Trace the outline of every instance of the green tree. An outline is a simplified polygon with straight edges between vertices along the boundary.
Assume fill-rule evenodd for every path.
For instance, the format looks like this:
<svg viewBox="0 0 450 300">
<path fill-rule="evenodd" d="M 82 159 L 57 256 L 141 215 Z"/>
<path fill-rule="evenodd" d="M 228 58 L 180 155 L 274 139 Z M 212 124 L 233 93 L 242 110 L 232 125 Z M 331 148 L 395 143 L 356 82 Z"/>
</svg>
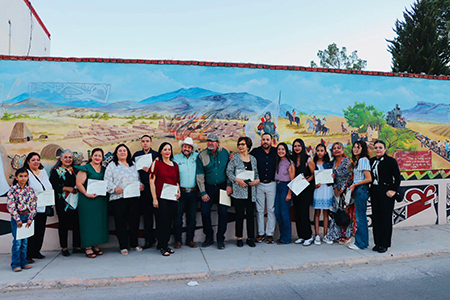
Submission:
<svg viewBox="0 0 450 300">
<path fill-rule="evenodd" d="M 403 14 L 404 20 L 402 21 L 396 20 L 394 31 L 398 35 L 392 40 L 388 40 L 388 50 L 392 55 L 392 72 L 424 73 L 431 75 L 449 75 L 450 49 L 449 37 L 450 21 L 450 0 L 419 0 L 412 5 L 410 10 L 407 9 Z"/>
<path fill-rule="evenodd" d="M 397 129 L 386 125 L 381 128 L 381 130 L 379 135 L 379 139 L 384 141 L 386 144 L 387 154 L 393 154 L 396 150 L 414 151 L 417 149 L 417 145 L 410 145 L 415 140 L 415 136 L 414 132 L 408 129 Z"/>
<path fill-rule="evenodd" d="M 384 114 L 380 111 L 373 105 L 367 105 L 363 102 L 359 103 L 360 102 L 355 102 L 354 106 L 350 106 L 346 109 L 343 110 L 345 119 L 346 118 L 347 122 L 351 127 L 358 128 L 360 132 L 365 132 L 367 129 L 367 125 L 371 125 L 372 128 L 376 127 L 381 128 L 386 122 L 384 119 Z"/>
<path fill-rule="evenodd" d="M 319 65 L 324 68 L 346 69 L 353 70 L 361 70 L 365 69 L 367 65 L 367 61 L 359 58 L 358 59 L 357 50 L 353 51 L 351 55 L 347 56 L 347 48 L 343 46 L 340 50 L 336 44 L 337 43 L 333 43 L 329 45 L 327 49 L 318 51 L 317 55 L 320 60 Z M 318 65 L 313 61 L 310 62 L 311 67 L 318 67 Z"/>
</svg>

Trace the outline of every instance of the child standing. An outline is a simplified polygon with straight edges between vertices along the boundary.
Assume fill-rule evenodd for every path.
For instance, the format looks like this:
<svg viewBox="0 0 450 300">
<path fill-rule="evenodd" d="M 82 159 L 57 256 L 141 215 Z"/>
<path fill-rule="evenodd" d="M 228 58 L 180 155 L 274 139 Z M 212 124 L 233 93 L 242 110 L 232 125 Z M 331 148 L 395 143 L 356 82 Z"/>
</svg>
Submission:
<svg viewBox="0 0 450 300">
<path fill-rule="evenodd" d="M 332 185 L 321 185 L 319 182 L 316 187 L 313 198 L 313 207 L 315 210 L 314 220 L 315 234 L 314 244 L 319 245 L 321 244 L 321 241 L 319 233 L 319 220 L 321 212 L 323 212 L 324 234 L 324 241 L 328 243 L 327 237 L 326 237 L 328 230 L 328 210 L 332 208 L 333 204 L 333 189 Z M 317 170 L 331 169 L 332 165 L 330 162 L 330 158 L 323 144 L 318 144 L 315 149 L 314 162 Z"/>
<path fill-rule="evenodd" d="M 26 168 L 21 168 L 16 171 L 13 184 L 7 194 L 7 208 L 11 216 L 11 226 L 13 238 L 12 249 L 12 259 L 11 266 L 14 272 L 19 272 L 23 269 L 29 269 L 32 267 L 28 262 L 26 258 L 27 254 L 27 248 L 28 240 L 26 239 L 16 240 L 17 228 L 21 228 L 23 226 L 29 227 L 31 224 L 36 213 L 36 204 L 37 198 L 33 189 L 28 186 L 28 172 Z"/>
</svg>

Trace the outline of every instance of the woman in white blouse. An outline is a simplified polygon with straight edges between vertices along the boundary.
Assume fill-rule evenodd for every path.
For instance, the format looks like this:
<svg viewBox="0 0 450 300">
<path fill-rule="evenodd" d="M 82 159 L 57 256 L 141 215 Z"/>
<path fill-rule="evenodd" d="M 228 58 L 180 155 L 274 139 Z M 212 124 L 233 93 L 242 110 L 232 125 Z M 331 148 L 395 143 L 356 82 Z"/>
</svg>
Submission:
<svg viewBox="0 0 450 300">
<path fill-rule="evenodd" d="M 49 176 L 41 163 L 39 154 L 35 152 L 32 152 L 27 155 L 24 165 L 28 170 L 29 176 L 29 186 L 34 189 L 34 190 L 37 195 L 41 192 L 46 191 L 53 191 L 53 188 L 49 180 Z M 27 260 L 31 263 L 34 262 L 33 258 L 42 259 L 46 257 L 40 253 L 43 243 L 45 232 L 47 217 L 46 210 L 46 206 L 39 206 L 39 199 L 38 197 L 37 208 L 37 213 L 34 220 L 35 226 L 35 233 L 32 237 L 28 238 Z"/>
<path fill-rule="evenodd" d="M 139 174 L 132 160 L 129 148 L 125 144 L 119 144 L 116 148 L 113 155 L 113 159 L 106 169 L 104 179 L 107 185 L 107 190 L 110 195 L 110 202 L 113 212 L 115 224 L 116 235 L 118 239 L 121 253 L 128 256 L 128 249 L 130 245 L 132 250 L 142 251 L 142 247 L 138 246 L 138 234 L 140 217 L 138 196 L 134 197 L 124 198 L 124 192 L 125 188 L 132 183 L 139 182 Z M 143 191 L 143 185 L 140 183 L 140 190 Z M 129 228 L 129 234 L 127 228 L 127 224 Z"/>
</svg>

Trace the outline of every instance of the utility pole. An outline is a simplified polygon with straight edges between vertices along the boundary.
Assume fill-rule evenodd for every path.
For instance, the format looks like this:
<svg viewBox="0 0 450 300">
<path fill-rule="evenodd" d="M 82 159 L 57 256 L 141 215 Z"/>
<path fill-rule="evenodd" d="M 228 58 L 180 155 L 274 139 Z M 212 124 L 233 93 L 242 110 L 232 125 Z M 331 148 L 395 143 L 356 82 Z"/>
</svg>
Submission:
<svg viewBox="0 0 450 300">
<path fill-rule="evenodd" d="M 11 55 L 11 34 L 12 36 L 11 32 L 12 33 L 11 29 L 12 25 L 11 24 L 11 20 L 8 20 L 9 28 L 9 48 L 8 55 Z"/>
</svg>

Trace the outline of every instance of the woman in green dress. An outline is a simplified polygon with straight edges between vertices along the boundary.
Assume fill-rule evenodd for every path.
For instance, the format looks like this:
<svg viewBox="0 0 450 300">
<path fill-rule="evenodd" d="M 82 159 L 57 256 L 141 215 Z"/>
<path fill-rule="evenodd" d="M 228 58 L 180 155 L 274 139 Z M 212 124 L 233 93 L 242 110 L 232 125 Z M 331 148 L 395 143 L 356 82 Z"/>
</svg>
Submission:
<svg viewBox="0 0 450 300">
<path fill-rule="evenodd" d="M 108 221 L 108 201 L 107 196 L 99 196 L 95 194 L 87 194 L 87 187 L 88 179 L 99 180 L 103 180 L 105 169 L 102 164 L 104 154 L 103 150 L 99 148 L 94 148 L 92 152 L 90 161 L 85 165 L 75 167 L 79 170 L 76 181 L 76 185 L 79 192 L 78 206 L 81 240 L 82 245 L 85 249 L 87 258 L 94 258 L 98 255 L 104 254 L 97 245 L 101 244 L 109 243 Z"/>
</svg>

